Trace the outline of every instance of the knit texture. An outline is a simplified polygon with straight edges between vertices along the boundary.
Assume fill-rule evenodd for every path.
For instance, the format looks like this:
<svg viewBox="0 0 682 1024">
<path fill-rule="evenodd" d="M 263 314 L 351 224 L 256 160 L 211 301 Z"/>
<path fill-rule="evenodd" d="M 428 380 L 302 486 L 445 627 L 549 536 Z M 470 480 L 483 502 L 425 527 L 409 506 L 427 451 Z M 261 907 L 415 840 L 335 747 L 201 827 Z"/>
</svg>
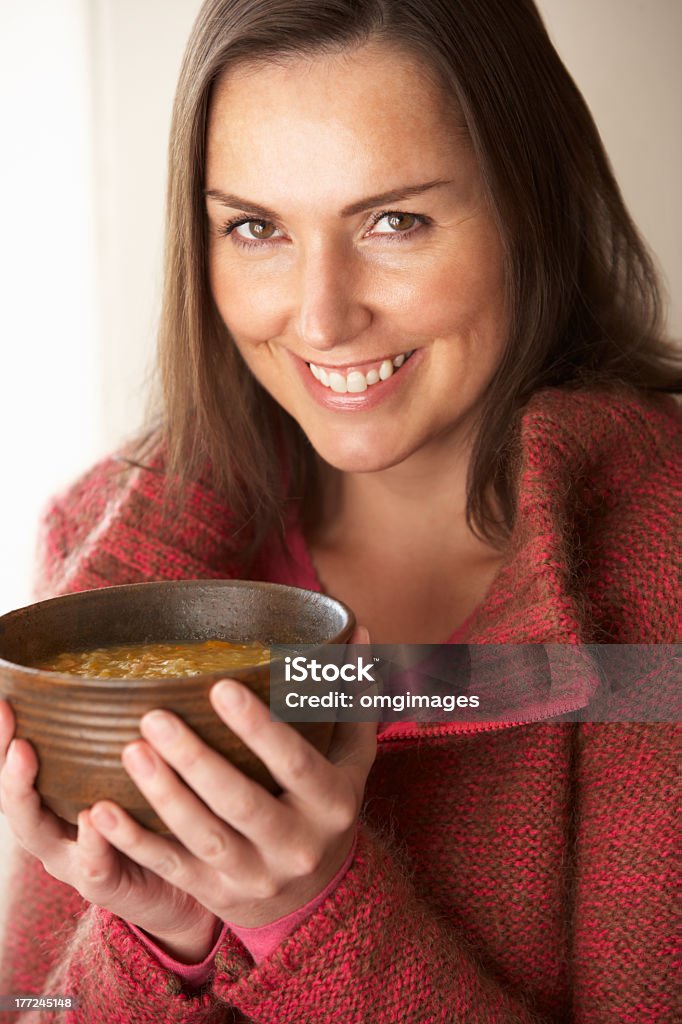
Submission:
<svg viewBox="0 0 682 1024">
<path fill-rule="evenodd" d="M 672 879 L 676 726 L 655 724 L 540 724 L 459 729 L 455 724 L 409 726 L 380 736 L 377 758 L 369 777 L 354 861 L 338 886 L 282 944 L 258 966 L 229 928 L 216 956 L 214 976 L 198 993 L 186 990 L 121 919 L 91 906 L 46 874 L 39 862 L 23 853 L 16 862 L 1 992 L 69 993 L 81 1000 L 76 1013 L 42 1013 L 39 1021 L 126 1022 L 308 1024 L 673 1024 L 674 1012 Z M 475 643 L 568 642 L 671 643 L 677 639 L 679 620 L 679 423 L 672 409 L 651 406 L 633 395 L 569 394 L 551 390 L 535 397 L 524 414 L 519 472 L 519 515 L 506 563 L 462 639 Z M 230 576 L 236 571 L 229 512 L 204 481 L 197 481 L 181 517 L 162 513 L 162 460 L 153 472 L 128 468 L 110 458 L 97 466 L 49 508 L 42 544 L 40 596 L 141 580 Z M 312 576 L 300 533 L 291 533 L 291 582 Z M 25 1024 L 35 1018 L 7 1014 L 0 1019 Z M 269 579 L 266 556 L 257 572 Z"/>
</svg>

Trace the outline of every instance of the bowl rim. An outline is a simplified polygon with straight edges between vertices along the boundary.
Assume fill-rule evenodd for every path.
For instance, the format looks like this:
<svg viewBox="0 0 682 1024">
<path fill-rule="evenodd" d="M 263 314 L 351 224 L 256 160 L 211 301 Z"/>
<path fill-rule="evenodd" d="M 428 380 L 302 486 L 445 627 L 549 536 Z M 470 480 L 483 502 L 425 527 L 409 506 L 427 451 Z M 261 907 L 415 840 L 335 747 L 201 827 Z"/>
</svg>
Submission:
<svg viewBox="0 0 682 1024">
<path fill-rule="evenodd" d="M 342 642 L 341 638 L 347 633 L 349 639 L 356 625 L 355 614 L 345 603 L 322 592 L 269 581 L 256 581 L 210 577 L 200 577 L 191 579 L 146 581 L 129 584 L 121 584 L 92 588 L 47 598 L 9 611 L 0 616 L 0 630 L 14 618 L 28 611 L 32 611 L 57 602 L 69 603 L 88 595 L 155 588 L 160 589 L 176 589 L 201 585 L 212 585 L 219 589 L 246 589 L 290 591 L 308 595 L 328 606 L 340 609 L 345 617 L 344 625 L 332 638 L 322 643 L 285 645 L 297 648 L 302 646 L 319 647 Z M 197 684 L 228 678 L 241 679 L 258 669 L 277 663 L 280 659 L 272 659 L 259 665 L 245 666 L 229 670 L 213 670 L 192 675 L 164 676 L 137 679 L 122 677 L 92 677 L 43 669 L 14 662 L 0 655 L 0 670 L 7 669 L 34 677 L 49 677 L 51 682 L 65 689 L 69 686 L 75 686 L 79 689 L 92 689 L 101 692 L 103 685 L 115 686 L 123 690 L 127 685 L 139 690 L 156 689 L 160 683 L 192 682 Z"/>
</svg>

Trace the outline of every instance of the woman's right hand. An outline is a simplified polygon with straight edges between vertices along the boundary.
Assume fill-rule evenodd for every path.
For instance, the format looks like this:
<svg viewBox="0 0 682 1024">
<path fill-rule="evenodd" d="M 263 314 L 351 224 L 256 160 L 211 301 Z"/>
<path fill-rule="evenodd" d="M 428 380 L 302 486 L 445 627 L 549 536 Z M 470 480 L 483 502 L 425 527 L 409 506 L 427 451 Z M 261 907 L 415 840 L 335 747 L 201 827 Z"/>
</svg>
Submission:
<svg viewBox="0 0 682 1024">
<path fill-rule="evenodd" d="M 209 953 L 215 939 L 217 920 L 213 914 L 187 894 L 177 889 L 151 871 L 135 863 L 111 846 L 90 823 L 88 810 L 79 814 L 77 827 L 62 820 L 44 806 L 34 785 L 38 770 L 38 759 L 31 745 L 26 740 L 14 738 L 15 722 L 11 706 L 0 699 L 0 806 L 18 843 L 41 862 L 50 875 L 75 889 L 84 899 L 105 909 L 152 934 L 164 933 L 166 951 L 180 961 L 197 964 Z M 177 923 L 177 931 L 168 932 L 169 919 Z"/>
</svg>

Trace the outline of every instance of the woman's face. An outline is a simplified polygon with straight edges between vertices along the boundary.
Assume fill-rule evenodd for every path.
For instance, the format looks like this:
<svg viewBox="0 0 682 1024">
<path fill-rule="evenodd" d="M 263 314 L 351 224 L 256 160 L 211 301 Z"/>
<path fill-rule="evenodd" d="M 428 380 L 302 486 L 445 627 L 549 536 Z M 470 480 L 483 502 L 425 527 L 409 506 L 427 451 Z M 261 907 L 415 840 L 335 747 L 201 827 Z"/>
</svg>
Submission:
<svg viewBox="0 0 682 1024">
<path fill-rule="evenodd" d="M 206 173 L 210 282 L 217 307 L 244 359 L 259 382 L 300 425 L 319 454 L 336 469 L 352 472 L 378 471 L 398 464 L 417 453 L 457 445 L 466 437 L 484 391 L 498 363 L 506 335 L 502 246 L 483 189 L 474 154 L 455 111 L 416 61 L 385 45 L 369 44 L 354 51 L 236 69 L 222 77 L 214 93 L 209 120 Z"/>
</svg>

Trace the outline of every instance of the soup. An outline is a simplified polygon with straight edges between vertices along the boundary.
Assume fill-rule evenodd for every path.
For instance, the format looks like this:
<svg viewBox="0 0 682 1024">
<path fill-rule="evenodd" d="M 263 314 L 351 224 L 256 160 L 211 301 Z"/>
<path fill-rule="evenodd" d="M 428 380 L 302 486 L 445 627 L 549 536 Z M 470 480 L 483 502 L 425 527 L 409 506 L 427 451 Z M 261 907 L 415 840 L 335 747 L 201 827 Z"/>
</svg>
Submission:
<svg viewBox="0 0 682 1024">
<path fill-rule="evenodd" d="M 208 672 L 229 670 L 268 663 L 270 659 L 268 647 L 258 642 L 242 644 L 218 640 L 199 642 L 184 642 L 125 644 L 98 648 L 86 651 L 64 652 L 32 666 L 39 669 L 93 678 L 146 679 L 181 676 L 193 676 Z"/>
</svg>

